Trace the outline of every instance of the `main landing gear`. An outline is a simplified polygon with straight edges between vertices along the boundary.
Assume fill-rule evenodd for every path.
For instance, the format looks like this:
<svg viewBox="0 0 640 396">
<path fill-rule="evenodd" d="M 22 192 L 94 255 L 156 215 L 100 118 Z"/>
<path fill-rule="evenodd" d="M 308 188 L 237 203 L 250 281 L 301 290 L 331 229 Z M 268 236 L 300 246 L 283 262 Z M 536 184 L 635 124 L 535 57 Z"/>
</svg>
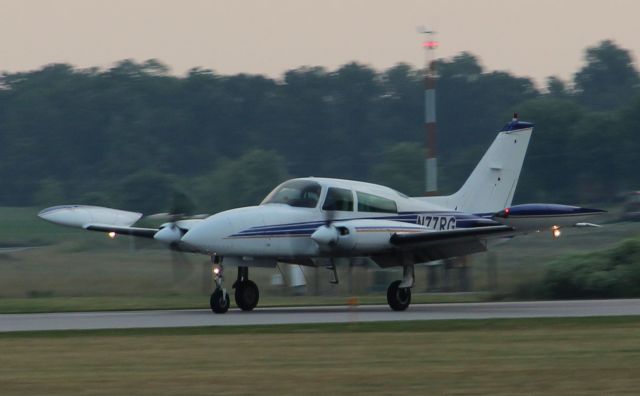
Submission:
<svg viewBox="0 0 640 396">
<path fill-rule="evenodd" d="M 259 291 L 257 285 L 252 281 L 248 279 L 248 267 L 238 267 L 238 274 L 237 279 L 233 286 L 235 289 L 235 301 L 238 307 L 244 311 L 251 311 L 257 306 L 259 299 Z"/>
<path fill-rule="evenodd" d="M 390 307 L 395 311 L 404 311 L 409 307 L 411 300 L 411 288 L 414 283 L 414 265 L 405 265 L 403 268 L 403 279 L 392 282 L 388 288 L 387 293 L 387 300 Z"/>
<path fill-rule="evenodd" d="M 244 311 L 251 311 L 257 306 L 259 299 L 259 290 L 256 284 L 248 278 L 248 267 L 241 267 L 238 270 L 237 280 L 234 282 L 233 287 L 235 290 L 235 301 L 237 306 Z M 210 298 L 210 304 L 211 310 L 215 313 L 226 313 L 230 305 L 230 298 L 225 288 L 223 288 L 223 267 L 220 261 L 214 261 L 214 264 L 218 264 L 213 270 L 216 287 Z"/>
</svg>

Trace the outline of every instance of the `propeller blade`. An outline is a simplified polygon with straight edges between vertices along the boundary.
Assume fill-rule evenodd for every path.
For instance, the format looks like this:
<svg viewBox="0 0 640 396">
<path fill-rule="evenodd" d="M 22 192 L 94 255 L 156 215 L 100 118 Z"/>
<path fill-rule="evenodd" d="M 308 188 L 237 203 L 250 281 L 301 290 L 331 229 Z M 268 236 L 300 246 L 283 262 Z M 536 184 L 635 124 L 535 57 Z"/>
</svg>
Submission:
<svg viewBox="0 0 640 396">
<path fill-rule="evenodd" d="M 149 215 L 145 217 L 146 219 L 162 221 L 168 221 L 172 218 L 172 214 L 167 212 L 164 212 L 160 213 L 156 213 Z"/>
</svg>

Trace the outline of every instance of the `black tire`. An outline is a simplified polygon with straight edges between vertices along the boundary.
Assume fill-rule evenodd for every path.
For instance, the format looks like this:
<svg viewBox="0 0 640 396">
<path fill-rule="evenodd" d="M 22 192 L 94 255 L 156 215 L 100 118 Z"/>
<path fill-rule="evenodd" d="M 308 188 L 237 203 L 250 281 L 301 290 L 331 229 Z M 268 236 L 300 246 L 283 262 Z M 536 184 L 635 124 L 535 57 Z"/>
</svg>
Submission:
<svg viewBox="0 0 640 396">
<path fill-rule="evenodd" d="M 411 300 L 411 288 L 400 288 L 398 287 L 401 282 L 402 281 L 398 280 L 391 283 L 387 291 L 387 300 L 389 305 L 393 310 L 398 311 L 403 311 L 407 309 L 410 304 Z"/>
<path fill-rule="evenodd" d="M 228 311 L 230 304 L 230 299 L 227 293 L 223 293 L 222 289 L 216 289 L 212 294 L 210 298 L 210 304 L 211 310 L 215 313 L 225 313 Z"/>
<path fill-rule="evenodd" d="M 237 305 L 241 310 L 246 311 L 250 311 L 254 309 L 257 305 L 259 300 L 259 290 L 257 286 L 253 281 L 249 280 L 245 280 L 236 284 L 235 291 L 235 301 Z"/>
</svg>

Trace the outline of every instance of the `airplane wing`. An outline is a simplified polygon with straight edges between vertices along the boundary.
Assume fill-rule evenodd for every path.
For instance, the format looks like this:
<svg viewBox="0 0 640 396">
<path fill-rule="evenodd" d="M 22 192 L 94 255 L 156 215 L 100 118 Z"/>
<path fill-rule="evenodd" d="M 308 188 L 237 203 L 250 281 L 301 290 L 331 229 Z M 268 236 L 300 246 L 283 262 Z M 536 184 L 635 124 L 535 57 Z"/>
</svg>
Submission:
<svg viewBox="0 0 640 396">
<path fill-rule="evenodd" d="M 128 235 L 133 236 L 153 239 L 155 235 L 160 229 L 158 228 L 147 228 L 133 227 L 119 226 L 104 224 L 88 224 L 82 227 L 87 230 L 105 232 L 109 233 L 113 232 L 120 235 Z"/>
<path fill-rule="evenodd" d="M 200 250 L 188 245 L 181 243 L 180 238 L 194 225 L 202 219 L 193 219 L 189 220 L 183 220 L 172 223 L 165 223 L 159 228 L 149 228 L 122 226 L 118 226 L 106 224 L 88 224 L 82 227 L 86 230 L 110 233 L 111 238 L 117 235 L 125 235 L 151 239 L 156 240 L 168 246 L 171 250 L 187 252 L 200 252 Z"/>
<path fill-rule="evenodd" d="M 187 220 L 181 220 L 174 222 L 165 223 L 158 228 L 148 228 L 140 227 L 122 226 L 107 224 L 86 224 L 82 227 L 86 230 L 104 232 L 108 233 L 113 232 L 120 235 L 126 235 L 147 238 L 156 239 L 162 241 L 165 239 L 159 232 L 164 229 L 174 230 L 174 232 L 178 232 L 182 235 L 191 229 L 196 224 L 203 219 L 189 219 Z"/>
<path fill-rule="evenodd" d="M 142 217 L 141 213 L 103 207 L 83 205 L 64 205 L 44 209 L 37 216 L 52 223 L 94 231 L 109 233 L 112 237 L 116 235 L 126 235 L 145 238 L 154 239 L 167 245 L 174 250 L 196 252 L 197 250 L 181 243 L 181 237 L 196 224 L 202 221 L 202 218 L 186 219 L 166 223 L 157 228 L 134 227 L 133 225 Z"/>
<path fill-rule="evenodd" d="M 116 227 L 129 227 L 135 223 L 143 216 L 142 213 L 126 211 L 117 209 L 87 205 L 61 205 L 44 209 L 38 213 L 38 217 L 44 220 L 57 224 L 71 227 L 84 228 L 88 225 L 93 224 L 110 225 Z"/>
<path fill-rule="evenodd" d="M 390 241 L 398 250 L 412 252 L 419 260 L 425 262 L 461 256 L 473 253 L 481 252 L 486 250 L 487 240 L 490 239 L 511 236 L 515 234 L 515 229 L 509 226 L 502 225 L 494 226 L 481 227 L 412 233 L 397 233 L 392 235 Z"/>
</svg>

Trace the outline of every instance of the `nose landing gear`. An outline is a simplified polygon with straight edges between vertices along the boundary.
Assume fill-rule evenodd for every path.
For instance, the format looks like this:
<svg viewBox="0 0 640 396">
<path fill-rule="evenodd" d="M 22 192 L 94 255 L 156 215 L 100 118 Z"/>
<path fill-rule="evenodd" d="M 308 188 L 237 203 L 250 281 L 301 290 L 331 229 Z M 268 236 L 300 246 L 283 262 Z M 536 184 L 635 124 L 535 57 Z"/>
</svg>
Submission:
<svg viewBox="0 0 640 396">
<path fill-rule="evenodd" d="M 215 313 L 225 313 L 228 311 L 230 304 L 230 299 L 227 292 L 223 287 L 223 267 L 221 263 L 218 267 L 214 267 L 213 271 L 214 275 L 214 279 L 216 287 L 210 298 L 210 304 L 211 310 Z"/>
<path fill-rule="evenodd" d="M 225 313 L 229 310 L 230 302 L 229 296 L 224 289 L 216 289 L 212 294 L 210 298 L 210 307 L 214 313 Z"/>
</svg>

